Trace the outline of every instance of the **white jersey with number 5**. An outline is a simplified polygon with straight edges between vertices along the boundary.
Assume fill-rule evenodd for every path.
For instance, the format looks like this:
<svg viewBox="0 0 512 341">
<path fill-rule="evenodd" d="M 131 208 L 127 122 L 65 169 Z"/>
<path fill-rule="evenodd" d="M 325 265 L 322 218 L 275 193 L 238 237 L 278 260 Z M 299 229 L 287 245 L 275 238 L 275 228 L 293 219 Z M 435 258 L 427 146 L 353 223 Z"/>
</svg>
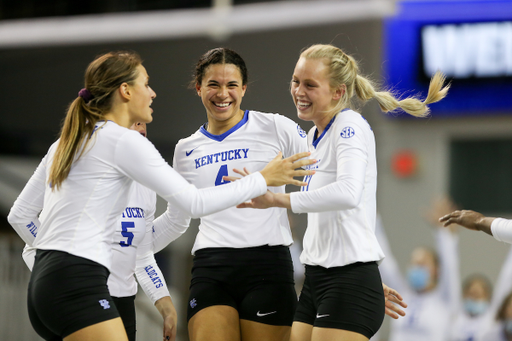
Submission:
<svg viewBox="0 0 512 341">
<path fill-rule="evenodd" d="M 297 123 L 281 115 L 263 113 L 255 111 L 246 111 L 242 120 L 236 125 L 222 135 L 211 135 L 203 126 L 190 137 L 180 140 L 175 149 L 174 167 L 185 179 L 199 188 L 224 185 L 223 175 L 237 176 L 232 170 L 246 168 L 252 172 L 260 170 L 281 151 L 286 158 L 300 152 L 307 151 L 306 134 Z M 231 247 L 240 248 L 267 245 L 290 245 L 293 241 L 285 208 L 271 208 L 263 210 L 249 209 L 239 209 L 233 207 L 201 218 L 201 222 L 192 253 L 199 249 L 211 247 Z M 269 187 L 271 191 L 284 193 L 284 187 Z"/>
<path fill-rule="evenodd" d="M 153 231 L 153 223 L 156 206 L 156 193 L 134 181 L 130 191 L 128 205 L 119 217 L 114 236 L 112 255 L 112 270 L 108 279 L 108 286 L 110 294 L 115 297 L 127 297 L 137 294 L 137 285 L 134 274 L 136 274 L 139 283 L 153 303 L 159 299 L 169 295 L 165 280 L 155 260 L 152 249 Z"/>
</svg>

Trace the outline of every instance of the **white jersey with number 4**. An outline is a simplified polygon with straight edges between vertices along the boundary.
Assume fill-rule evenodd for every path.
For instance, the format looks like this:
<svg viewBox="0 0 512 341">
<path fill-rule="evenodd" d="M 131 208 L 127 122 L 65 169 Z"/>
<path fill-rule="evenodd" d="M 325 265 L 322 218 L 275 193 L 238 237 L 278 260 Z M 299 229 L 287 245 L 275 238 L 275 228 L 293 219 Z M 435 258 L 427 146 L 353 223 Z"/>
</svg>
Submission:
<svg viewBox="0 0 512 341">
<path fill-rule="evenodd" d="M 297 123 L 281 115 L 263 113 L 255 111 L 246 111 L 242 120 L 236 125 L 222 135 L 212 135 L 203 127 L 187 138 L 180 140 L 175 149 L 174 167 L 185 179 L 199 188 L 214 186 L 221 186 L 225 183 L 223 176 L 239 176 L 232 170 L 247 168 L 250 172 L 259 171 L 281 151 L 286 158 L 300 152 L 307 151 L 306 134 Z M 240 248 L 267 245 L 290 245 L 293 241 L 285 208 L 271 208 L 263 210 L 251 209 L 239 209 L 233 207 L 201 218 L 201 222 L 192 253 L 199 249 L 213 247 L 231 247 Z M 284 187 L 268 187 L 273 192 L 285 193 Z"/>
</svg>

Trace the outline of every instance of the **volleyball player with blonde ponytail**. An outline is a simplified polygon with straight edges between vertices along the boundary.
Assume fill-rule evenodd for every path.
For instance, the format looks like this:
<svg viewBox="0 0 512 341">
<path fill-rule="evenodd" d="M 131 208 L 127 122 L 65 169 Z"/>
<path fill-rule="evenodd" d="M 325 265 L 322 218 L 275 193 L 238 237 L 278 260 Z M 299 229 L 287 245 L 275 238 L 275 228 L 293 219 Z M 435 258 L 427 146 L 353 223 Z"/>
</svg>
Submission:
<svg viewBox="0 0 512 341">
<path fill-rule="evenodd" d="M 245 180 L 221 186 L 199 189 L 189 183 L 167 164 L 152 144 L 138 132 L 127 129 L 137 122 L 148 123 L 152 121 L 151 104 L 156 95 L 149 85 L 149 77 L 138 55 L 128 52 L 112 52 L 99 57 L 90 64 L 85 75 L 85 87 L 71 104 L 64 122 L 60 139 L 53 144 L 18 198 L 15 207 L 24 207 L 28 202 L 32 208 L 42 208 L 41 214 L 29 224 L 16 223 L 14 208 L 8 218 L 15 230 L 26 243 L 37 250 L 28 290 L 28 309 L 31 322 L 37 333 L 46 340 L 80 341 L 84 340 L 107 341 L 127 340 L 127 336 L 117 310 L 108 291 L 107 280 L 112 260 L 112 244 L 117 221 L 128 204 L 130 189 L 135 181 L 154 191 L 175 207 L 192 217 L 199 217 L 220 211 L 266 192 L 268 186 L 281 186 L 288 183 L 302 185 L 292 177 L 313 174 L 308 170 L 294 170 L 300 167 L 312 164 L 315 160 L 305 160 L 309 153 L 301 153 L 282 160 L 281 153 L 256 175 Z"/>
<path fill-rule="evenodd" d="M 398 99 L 390 92 L 376 90 L 370 81 L 359 73 L 359 69 L 354 59 L 335 46 L 329 45 L 313 45 L 302 52 L 294 70 L 291 86 L 291 94 L 297 109 L 298 117 L 316 124 L 308 133 L 308 143 L 312 158 L 317 159 L 317 163 L 308 167 L 316 171 L 315 175 L 305 177 L 304 181 L 308 183 L 301 191 L 285 194 L 268 192 L 263 196 L 237 206 L 254 208 L 283 207 L 289 208 L 296 213 L 308 213 L 308 224 L 303 243 L 304 249 L 300 258 L 306 269 L 306 276 L 291 332 L 291 341 L 346 340 L 368 340 L 379 330 L 385 313 L 392 315 L 390 301 L 398 302 L 395 291 L 382 284 L 378 267 L 384 256 L 375 236 L 377 172 L 374 134 L 367 121 L 358 113 L 351 109 L 352 100 L 356 98 L 364 102 L 374 98 L 385 113 L 400 108 L 414 116 L 423 117 L 429 114 L 428 104 L 444 99 L 449 87 L 443 87 L 444 76 L 438 72 L 432 79 L 427 98 L 423 101 L 413 97 Z M 237 171 L 244 176 L 248 171 Z"/>
</svg>

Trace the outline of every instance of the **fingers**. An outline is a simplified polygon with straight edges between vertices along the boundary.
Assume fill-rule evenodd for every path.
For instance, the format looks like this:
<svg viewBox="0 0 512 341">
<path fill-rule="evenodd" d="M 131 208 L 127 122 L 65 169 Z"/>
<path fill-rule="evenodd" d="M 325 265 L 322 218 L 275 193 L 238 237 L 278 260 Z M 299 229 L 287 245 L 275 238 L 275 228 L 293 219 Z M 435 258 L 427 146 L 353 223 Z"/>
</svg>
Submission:
<svg viewBox="0 0 512 341">
<path fill-rule="evenodd" d="M 386 294 L 388 299 L 394 298 L 392 299 L 395 300 L 395 299 L 400 301 L 401 304 L 403 300 L 403 298 L 396 290 L 389 287 L 387 287 L 387 291 Z M 406 305 L 404 307 L 408 306 L 404 303 L 402 303 Z M 397 301 L 396 303 L 398 303 Z"/>
<path fill-rule="evenodd" d="M 248 171 L 247 168 L 243 167 L 245 168 L 242 170 L 237 169 L 233 169 L 233 173 L 234 172 L 243 176 L 243 177 L 247 176 L 251 174 L 252 173 Z"/>
<path fill-rule="evenodd" d="M 457 210 L 452 212 L 448 214 L 447 214 L 440 218 L 439 219 L 440 222 L 445 222 L 452 218 L 456 218 L 460 216 L 461 212 L 460 210 Z"/>
<path fill-rule="evenodd" d="M 282 153 L 280 150 L 274 159 L 273 159 L 274 161 L 279 160 L 281 160 L 283 158 Z"/>
<path fill-rule="evenodd" d="M 295 177 L 303 177 L 308 175 L 312 175 L 316 173 L 315 172 L 314 170 L 310 170 L 296 169 L 295 171 L 294 169 L 292 176 Z"/>
<path fill-rule="evenodd" d="M 450 215 L 444 217 L 442 218 L 444 219 L 439 221 L 442 222 L 444 227 L 447 227 L 452 224 L 456 224 L 459 223 L 459 217 L 455 217 L 450 214 Z"/>
<path fill-rule="evenodd" d="M 254 208 L 253 203 L 251 202 L 245 202 L 243 203 L 242 203 L 236 206 L 236 208 Z"/>
<path fill-rule="evenodd" d="M 387 302 L 385 303 L 389 303 L 392 306 L 398 308 L 397 304 L 398 305 L 404 308 L 407 308 L 407 304 L 403 301 L 401 297 L 399 298 L 393 295 L 389 294 L 387 297 Z"/>
<path fill-rule="evenodd" d="M 311 165 L 316 163 L 318 161 L 315 159 L 303 159 L 293 162 L 294 168 L 301 168 L 305 166 Z"/>
<path fill-rule="evenodd" d="M 242 178 L 231 176 L 224 176 L 221 178 L 225 181 L 236 181 L 241 179 Z"/>
<path fill-rule="evenodd" d="M 386 307 L 385 312 L 385 314 L 389 316 L 394 319 L 398 319 L 399 317 L 398 315 Z"/>
<path fill-rule="evenodd" d="M 406 315 L 404 311 L 397 306 L 390 302 L 386 302 L 385 313 L 389 316 L 394 319 L 398 319 L 400 315 L 401 316 L 405 316 Z"/>
<path fill-rule="evenodd" d="M 290 184 L 292 185 L 301 187 L 308 186 L 308 183 L 306 182 L 301 181 L 297 180 L 292 180 L 294 181 Z"/>
<path fill-rule="evenodd" d="M 298 160 L 301 159 L 305 158 L 311 155 L 311 153 L 309 152 L 303 152 L 291 156 L 285 159 L 285 160 L 289 161 L 293 163 Z M 282 159 L 282 154 L 283 153 L 279 152 L 278 156 L 281 156 Z"/>
</svg>

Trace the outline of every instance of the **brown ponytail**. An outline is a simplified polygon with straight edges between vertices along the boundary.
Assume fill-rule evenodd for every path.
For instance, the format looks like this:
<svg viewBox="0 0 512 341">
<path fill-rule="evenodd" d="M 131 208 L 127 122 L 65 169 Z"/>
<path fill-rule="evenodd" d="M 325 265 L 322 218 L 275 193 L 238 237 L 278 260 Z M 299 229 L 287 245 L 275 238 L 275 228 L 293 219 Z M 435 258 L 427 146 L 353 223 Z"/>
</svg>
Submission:
<svg viewBox="0 0 512 341">
<path fill-rule="evenodd" d="M 88 67 L 85 74 L 85 88 L 90 94 L 91 99 L 85 102 L 84 98 L 78 96 L 70 105 L 62 125 L 59 142 L 52 162 L 48 181 L 52 188 L 58 190 L 69 174 L 72 164 L 82 156 L 90 140 L 89 138 L 93 133 L 96 123 L 100 120 L 111 110 L 113 93 L 124 83 L 133 84 L 137 76 L 137 68 L 142 62 L 139 56 L 133 52 L 110 52 L 95 59 Z"/>
</svg>

